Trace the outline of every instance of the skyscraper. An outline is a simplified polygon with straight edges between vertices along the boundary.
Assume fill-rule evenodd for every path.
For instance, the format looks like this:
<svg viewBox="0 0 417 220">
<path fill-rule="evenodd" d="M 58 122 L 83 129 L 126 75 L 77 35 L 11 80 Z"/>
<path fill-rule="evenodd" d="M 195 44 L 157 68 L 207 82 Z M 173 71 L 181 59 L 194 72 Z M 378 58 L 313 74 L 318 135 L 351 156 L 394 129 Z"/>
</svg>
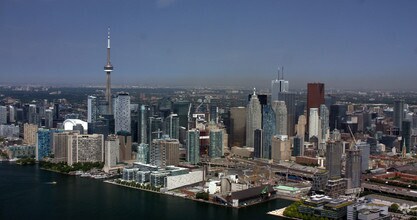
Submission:
<svg viewBox="0 0 417 220">
<path fill-rule="evenodd" d="M 309 123 L 310 109 L 313 108 L 319 108 L 321 104 L 325 104 L 324 94 L 325 90 L 324 85 L 323 83 L 308 83 L 307 86 L 307 123 Z"/>
<path fill-rule="evenodd" d="M 162 131 L 163 119 L 160 117 L 149 117 L 149 121 L 147 126 L 148 130 L 148 143 L 151 144 L 153 139 L 160 139 L 162 136 Z"/>
<path fill-rule="evenodd" d="M 5 106 L 0 106 L 0 124 L 7 124 L 7 107 Z"/>
<path fill-rule="evenodd" d="M 275 113 L 276 119 L 276 125 L 275 129 L 276 129 L 275 135 L 287 135 L 287 109 L 286 105 L 284 101 L 273 101 L 272 103 L 272 107 Z"/>
<path fill-rule="evenodd" d="M 254 132 L 254 158 L 262 158 L 263 146 L 263 130 L 261 129 L 256 129 Z"/>
<path fill-rule="evenodd" d="M 308 83 L 307 88 L 307 109 L 314 108 L 319 108 L 321 104 L 325 104 L 324 95 L 324 84 L 322 83 Z"/>
<path fill-rule="evenodd" d="M 119 133 L 118 131 L 119 145 L 119 155 L 120 161 L 128 161 L 132 159 L 132 155 L 131 157 L 132 151 L 132 138 L 129 132 L 121 131 Z"/>
<path fill-rule="evenodd" d="M 411 147 L 411 121 L 405 120 L 403 120 L 402 123 L 402 137 L 403 145 L 407 146 L 406 147 L 406 153 L 410 153 Z"/>
<path fill-rule="evenodd" d="M 8 106 L 9 112 L 9 122 L 11 123 L 15 123 L 16 119 L 15 116 L 15 112 L 16 110 L 14 106 L 10 105 Z"/>
<path fill-rule="evenodd" d="M 117 95 L 115 105 L 115 112 L 114 116 L 115 122 L 115 133 L 119 132 L 120 131 L 126 131 L 130 133 L 131 131 L 131 119 L 130 112 L 131 114 L 130 107 L 130 97 L 128 93 L 127 93 L 122 92 Z"/>
<path fill-rule="evenodd" d="M 212 158 L 216 158 L 223 156 L 223 130 L 217 128 L 215 129 L 211 129 L 209 133 L 210 140 L 209 149 L 209 156 Z"/>
<path fill-rule="evenodd" d="M 344 122 L 346 121 L 346 117 L 347 107 L 345 104 L 335 104 L 330 106 L 329 120 L 329 124 L 330 130 L 338 129 L 339 131 L 341 128 L 342 122 Z M 344 132 L 348 132 L 350 131 L 346 131 Z"/>
<path fill-rule="evenodd" d="M 105 157 L 105 161 L 104 168 L 108 170 L 110 168 L 116 166 L 118 162 L 120 162 L 120 152 L 119 146 L 120 148 L 119 138 L 115 135 L 109 135 L 106 141 L 105 142 L 105 154 L 104 152 Z"/>
<path fill-rule="evenodd" d="M 94 96 L 88 96 L 87 105 L 87 122 L 90 123 L 95 123 L 97 121 L 98 115 L 98 107 L 97 98 Z"/>
<path fill-rule="evenodd" d="M 362 173 L 367 172 L 365 171 L 369 169 L 369 163 L 370 149 L 370 145 L 366 142 L 359 142 L 356 146 L 361 152 L 361 171 Z"/>
<path fill-rule="evenodd" d="M 337 140 L 332 140 L 328 142 L 327 141 L 326 150 L 326 170 L 328 170 L 329 179 L 339 179 L 341 176 L 341 162 L 343 146 L 341 141 Z"/>
<path fill-rule="evenodd" d="M 360 187 L 361 169 L 361 153 L 359 149 L 348 149 L 346 153 L 346 162 L 345 173 L 346 178 L 348 178 L 350 184 L 348 184 L 348 188 L 356 188 Z"/>
<path fill-rule="evenodd" d="M 320 122 L 320 135 L 318 145 L 319 154 L 320 156 L 324 156 L 325 155 L 326 145 L 327 140 L 328 142 L 330 130 L 329 129 L 329 111 L 326 105 L 322 104 L 321 106 L 320 104 L 320 118 L 319 116 Z"/>
<path fill-rule="evenodd" d="M 262 116 L 263 120 L 262 137 L 262 152 L 260 152 L 261 157 L 264 158 L 269 159 L 271 158 L 271 154 L 272 138 L 276 133 L 276 115 L 274 111 L 270 105 L 267 105 L 263 107 L 263 112 Z"/>
<path fill-rule="evenodd" d="M 137 150 L 137 160 L 138 162 L 146 164 L 149 163 L 149 145 L 144 143 L 140 143 Z"/>
<path fill-rule="evenodd" d="M 254 131 L 257 129 L 261 129 L 262 127 L 262 112 L 261 105 L 258 98 L 256 94 L 256 90 L 254 88 L 254 92 L 250 101 L 248 105 L 247 110 L 246 119 L 247 117 L 246 124 L 246 146 L 249 147 L 253 147 L 254 145 Z"/>
<path fill-rule="evenodd" d="M 232 147 L 235 146 L 242 147 L 245 145 L 246 137 L 246 119 L 247 111 L 245 107 L 233 107 L 231 108 L 230 109 L 230 121 L 231 139 L 230 143 Z"/>
<path fill-rule="evenodd" d="M 281 73 L 282 75 L 280 77 L 280 70 L 278 70 L 278 75 L 277 79 L 271 81 L 271 102 L 280 100 L 279 99 L 279 97 L 280 93 L 289 91 L 289 82 L 285 80 L 284 81 L 283 72 L 283 66 L 281 69 Z"/>
<path fill-rule="evenodd" d="M 318 138 L 319 136 L 319 130 L 320 124 L 319 119 L 318 108 L 310 108 L 309 111 L 309 116 L 310 114 L 309 121 L 309 138 L 313 137 L 313 136 Z"/>
<path fill-rule="evenodd" d="M 281 92 L 278 97 L 279 101 L 284 101 L 287 111 L 287 135 L 292 136 L 294 136 L 295 130 L 294 125 L 295 127 L 296 121 L 296 111 L 296 101 L 297 95 L 296 93 L 288 92 Z"/>
<path fill-rule="evenodd" d="M 139 116 L 138 125 L 138 142 L 141 143 L 150 143 L 148 142 L 147 127 L 148 123 L 149 107 L 145 105 L 141 105 L 140 108 L 138 116 Z"/>
<path fill-rule="evenodd" d="M 102 134 L 94 134 L 90 135 L 80 134 L 72 134 L 68 142 L 70 146 L 68 150 L 68 165 L 71 165 L 75 163 L 82 162 L 104 162 L 104 138 Z"/>
<path fill-rule="evenodd" d="M 291 156 L 291 145 L 290 140 L 289 140 L 287 135 L 276 135 L 272 138 L 271 155 L 271 159 L 272 159 L 276 162 L 282 161 L 289 160 Z"/>
<path fill-rule="evenodd" d="M 164 124 L 163 128 L 164 134 L 168 135 L 171 138 L 175 139 L 179 139 L 179 118 L 177 114 L 171 114 L 167 117 L 166 117 L 163 123 Z"/>
<path fill-rule="evenodd" d="M 187 141 L 186 145 L 187 155 L 187 161 L 191 163 L 192 164 L 196 164 L 200 162 L 200 134 L 199 130 L 193 129 L 188 131 L 187 132 Z"/>
<path fill-rule="evenodd" d="M 404 100 L 395 100 L 394 103 L 394 126 L 398 128 L 400 132 L 401 130 L 402 132 L 402 122 L 404 119 Z"/>
<path fill-rule="evenodd" d="M 154 139 L 152 142 L 150 149 L 150 163 L 153 165 L 160 167 L 165 167 L 169 165 L 172 165 L 177 166 L 179 163 L 179 143 L 177 139 L 174 139 L 166 138 L 164 139 Z"/>
<path fill-rule="evenodd" d="M 112 114 L 112 104 L 111 85 L 111 79 L 110 75 L 113 70 L 113 67 L 110 61 L 110 27 L 108 27 L 107 47 L 107 62 L 105 66 L 104 65 L 104 70 L 106 73 L 106 87 L 105 98 L 107 102 L 108 106 L 107 114 Z"/>
</svg>

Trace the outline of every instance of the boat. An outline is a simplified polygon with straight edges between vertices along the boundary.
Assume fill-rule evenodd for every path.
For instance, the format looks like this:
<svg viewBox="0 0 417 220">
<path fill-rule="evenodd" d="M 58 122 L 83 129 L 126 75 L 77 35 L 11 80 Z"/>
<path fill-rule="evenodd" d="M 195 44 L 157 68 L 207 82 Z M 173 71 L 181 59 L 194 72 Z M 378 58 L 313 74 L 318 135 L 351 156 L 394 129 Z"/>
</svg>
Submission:
<svg viewBox="0 0 417 220">
<path fill-rule="evenodd" d="M 83 173 L 82 175 L 81 173 L 81 177 L 91 177 L 91 174 L 87 173 Z"/>
<path fill-rule="evenodd" d="M 47 182 L 44 184 L 57 184 L 57 182 L 55 181 L 51 181 L 53 182 Z"/>
</svg>

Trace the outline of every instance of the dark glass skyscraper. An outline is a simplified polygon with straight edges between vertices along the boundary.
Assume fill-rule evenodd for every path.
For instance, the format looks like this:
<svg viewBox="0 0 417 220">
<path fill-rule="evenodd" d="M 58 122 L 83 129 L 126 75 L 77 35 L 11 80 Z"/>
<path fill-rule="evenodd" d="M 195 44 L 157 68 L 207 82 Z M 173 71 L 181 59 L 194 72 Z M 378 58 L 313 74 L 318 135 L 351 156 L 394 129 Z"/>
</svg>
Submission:
<svg viewBox="0 0 417 220">
<path fill-rule="evenodd" d="M 400 133 L 402 130 L 402 122 L 404 119 L 404 100 L 397 100 L 395 101 L 394 102 L 394 126 L 398 128 L 399 128 Z"/>
<path fill-rule="evenodd" d="M 271 154 L 272 138 L 275 133 L 276 129 L 276 115 L 271 106 L 270 105 L 266 105 L 263 109 L 263 116 L 262 143 L 262 150 L 261 154 L 262 158 L 270 159 L 271 158 Z"/>
<path fill-rule="evenodd" d="M 343 104 L 335 104 L 330 106 L 329 121 L 330 130 L 332 131 L 335 129 L 341 130 L 342 124 L 342 123 L 346 121 L 346 118 L 347 106 Z M 346 131 L 344 132 L 348 132 L 350 131 Z"/>
</svg>

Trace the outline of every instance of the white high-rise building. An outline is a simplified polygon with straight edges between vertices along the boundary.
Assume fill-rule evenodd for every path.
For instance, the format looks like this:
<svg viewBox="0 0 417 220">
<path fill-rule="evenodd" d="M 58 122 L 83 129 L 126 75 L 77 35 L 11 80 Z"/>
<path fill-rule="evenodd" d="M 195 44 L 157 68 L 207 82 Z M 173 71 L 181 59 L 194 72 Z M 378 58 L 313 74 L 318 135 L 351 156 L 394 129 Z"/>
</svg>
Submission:
<svg viewBox="0 0 417 220">
<path fill-rule="evenodd" d="M 275 129 L 276 127 L 275 135 L 287 135 L 287 122 L 288 124 L 287 117 L 287 109 L 286 105 L 284 101 L 273 101 L 272 103 L 272 107 L 275 113 L 276 119 L 276 124 Z"/>
<path fill-rule="evenodd" d="M 68 150 L 67 156 L 68 154 L 68 165 L 71 165 L 75 163 L 82 162 L 104 162 L 104 138 L 102 134 L 93 134 L 89 135 L 81 134 L 74 134 L 70 136 L 68 141 L 69 145 Z"/>
<path fill-rule="evenodd" d="M 9 119 L 10 123 L 15 123 L 15 107 L 10 105 L 9 108 Z"/>
<path fill-rule="evenodd" d="M 110 168 L 115 167 L 120 160 L 119 150 L 120 144 L 119 139 L 118 137 L 114 135 L 110 135 L 105 142 L 105 163 L 104 165 L 107 170 Z"/>
<path fill-rule="evenodd" d="M 322 104 L 321 106 L 320 104 L 320 113 L 321 131 L 321 138 L 320 142 L 323 143 L 325 143 L 329 138 L 330 133 L 329 122 L 329 111 L 326 105 Z"/>
<path fill-rule="evenodd" d="M 120 131 L 124 131 L 131 132 L 131 125 L 130 104 L 130 97 L 128 93 L 119 93 L 116 98 L 115 103 L 115 110 L 114 114 L 115 122 L 115 133 L 116 133 Z"/>
<path fill-rule="evenodd" d="M 310 111 L 309 124 L 309 138 L 314 137 L 312 136 L 319 137 L 319 125 L 320 127 L 319 119 L 318 108 L 310 108 L 309 111 Z"/>
<path fill-rule="evenodd" d="M 87 117 L 87 121 L 88 123 L 92 123 L 96 122 L 98 115 L 98 110 L 97 105 L 98 107 L 97 98 L 94 96 L 88 96 L 87 109 L 88 107 Z"/>
<path fill-rule="evenodd" d="M 256 90 L 254 88 L 254 92 L 250 100 L 247 108 L 246 117 L 247 118 L 246 123 L 246 146 L 249 147 L 254 147 L 254 131 L 257 129 L 262 129 L 262 111 L 260 102 L 256 94 Z"/>
</svg>

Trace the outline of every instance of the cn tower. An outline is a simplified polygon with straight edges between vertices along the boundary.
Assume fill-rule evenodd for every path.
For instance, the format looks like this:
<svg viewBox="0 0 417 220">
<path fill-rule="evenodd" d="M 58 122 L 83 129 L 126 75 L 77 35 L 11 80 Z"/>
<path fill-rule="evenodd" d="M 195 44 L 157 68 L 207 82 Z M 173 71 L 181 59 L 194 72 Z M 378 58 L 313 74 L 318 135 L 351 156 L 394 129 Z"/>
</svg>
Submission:
<svg viewBox="0 0 417 220">
<path fill-rule="evenodd" d="M 113 67 L 110 61 L 110 27 L 108 27 L 107 47 L 107 63 L 104 67 L 104 71 L 106 72 L 106 77 L 107 81 L 106 84 L 106 88 L 105 97 L 108 105 L 108 109 L 107 113 L 110 114 L 112 114 L 112 105 L 111 86 L 111 79 L 110 75 L 113 70 Z"/>
</svg>

